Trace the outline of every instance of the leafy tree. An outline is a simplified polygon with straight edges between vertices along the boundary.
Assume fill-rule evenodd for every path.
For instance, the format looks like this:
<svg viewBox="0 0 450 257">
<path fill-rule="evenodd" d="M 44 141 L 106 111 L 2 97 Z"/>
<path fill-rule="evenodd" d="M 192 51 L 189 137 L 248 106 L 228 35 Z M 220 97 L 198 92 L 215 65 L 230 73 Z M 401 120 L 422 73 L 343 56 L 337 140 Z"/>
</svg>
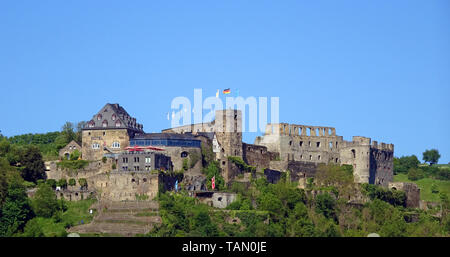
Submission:
<svg viewBox="0 0 450 257">
<path fill-rule="evenodd" d="M 47 179 L 46 182 L 52 189 L 55 189 L 56 188 L 57 184 L 56 180 L 52 179 Z"/>
<path fill-rule="evenodd" d="M 67 188 L 67 180 L 65 179 L 61 179 L 57 182 L 57 186 L 58 186 L 64 189 Z"/>
<path fill-rule="evenodd" d="M 37 216 L 48 218 L 52 217 L 52 216 L 58 209 L 58 204 L 55 193 L 49 185 L 45 183 L 44 183 L 40 185 L 39 185 L 35 195 L 33 201 L 32 200 L 33 209 Z"/>
<path fill-rule="evenodd" d="M 420 162 L 417 157 L 418 156 L 413 155 L 409 156 L 403 156 L 399 158 L 394 158 L 393 162 L 394 166 L 394 174 L 407 173 L 408 173 L 409 169 L 414 168 L 418 168 L 418 166 L 420 163 Z"/>
<path fill-rule="evenodd" d="M 408 172 L 408 179 L 412 180 L 413 181 L 414 181 L 424 178 L 424 174 L 422 170 L 419 168 L 411 168 Z"/>
<path fill-rule="evenodd" d="M 71 186 L 75 186 L 76 184 L 76 180 L 74 178 L 70 178 L 68 182 L 69 185 Z"/>
<path fill-rule="evenodd" d="M 21 174 L 24 179 L 28 181 L 34 182 L 36 183 L 38 179 L 46 179 L 45 167 L 40 150 L 35 146 L 31 145 L 27 147 L 22 153 L 20 157 L 21 169 Z"/>
<path fill-rule="evenodd" d="M 71 153 L 69 158 L 71 159 L 69 160 L 78 160 L 81 155 L 81 153 L 77 150 L 76 150 Z"/>
<path fill-rule="evenodd" d="M 315 208 L 316 212 L 319 213 L 323 214 L 326 218 L 335 218 L 336 214 L 335 210 L 336 202 L 334 198 L 329 194 L 328 193 L 324 193 L 317 196 L 315 200 L 316 205 Z"/>
<path fill-rule="evenodd" d="M 81 178 L 77 180 L 79 181 L 78 182 L 80 186 L 80 187 L 85 188 L 89 187 L 88 186 L 87 181 L 85 178 Z"/>
<path fill-rule="evenodd" d="M 225 188 L 225 182 L 223 178 L 220 173 L 219 163 L 217 161 L 213 161 L 209 163 L 209 165 L 205 168 L 203 168 L 202 172 L 206 175 L 207 183 L 207 187 L 211 189 L 212 188 L 212 184 L 211 180 L 214 176 L 215 178 L 215 186 L 216 190 L 221 190 Z"/>
<path fill-rule="evenodd" d="M 11 236 L 17 232 L 22 230 L 25 225 L 27 221 L 33 217 L 33 212 L 30 206 L 30 203 L 27 196 L 25 187 L 24 187 L 21 179 L 15 178 L 9 185 L 7 194 L 6 199 L 3 205 L 1 210 L 0 221 L 0 236 Z"/>
<path fill-rule="evenodd" d="M 39 223 L 37 218 L 35 218 L 28 221 L 24 229 L 23 237 L 43 237 L 45 236 L 41 226 Z"/>
<path fill-rule="evenodd" d="M 74 124 L 70 122 L 66 122 L 63 126 L 61 130 L 61 132 L 64 138 L 65 138 L 66 144 L 73 140 L 76 140 L 76 134 L 74 130 Z"/>
<path fill-rule="evenodd" d="M 429 163 L 430 165 L 430 166 L 437 163 L 440 157 L 438 150 L 434 149 L 430 149 L 432 150 L 426 150 L 423 154 L 423 159 L 424 161 Z"/>
</svg>

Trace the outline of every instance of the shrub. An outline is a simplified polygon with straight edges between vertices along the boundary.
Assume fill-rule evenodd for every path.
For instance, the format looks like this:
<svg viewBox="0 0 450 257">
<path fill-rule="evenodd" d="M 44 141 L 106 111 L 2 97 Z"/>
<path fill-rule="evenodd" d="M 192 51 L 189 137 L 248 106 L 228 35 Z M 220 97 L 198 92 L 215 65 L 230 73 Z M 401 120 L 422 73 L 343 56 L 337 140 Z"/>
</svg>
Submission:
<svg viewBox="0 0 450 257">
<path fill-rule="evenodd" d="M 76 180 L 74 178 L 70 178 L 68 182 L 69 185 L 71 186 L 75 186 L 76 184 Z"/>
<path fill-rule="evenodd" d="M 102 162 L 105 163 L 106 163 L 107 159 L 108 158 L 104 156 L 103 158 L 102 156 Z"/>
<path fill-rule="evenodd" d="M 411 168 L 410 170 L 409 168 L 408 175 L 408 179 L 412 180 L 413 181 L 414 181 L 424 178 L 424 175 L 422 170 L 418 168 Z"/>
<path fill-rule="evenodd" d="M 81 155 L 81 153 L 77 150 L 76 150 L 71 153 L 69 158 L 71 159 L 69 160 L 78 160 Z"/>
<path fill-rule="evenodd" d="M 57 188 L 56 187 L 56 180 L 52 179 L 48 179 L 46 180 L 46 184 L 47 184 L 53 189 Z"/>
</svg>

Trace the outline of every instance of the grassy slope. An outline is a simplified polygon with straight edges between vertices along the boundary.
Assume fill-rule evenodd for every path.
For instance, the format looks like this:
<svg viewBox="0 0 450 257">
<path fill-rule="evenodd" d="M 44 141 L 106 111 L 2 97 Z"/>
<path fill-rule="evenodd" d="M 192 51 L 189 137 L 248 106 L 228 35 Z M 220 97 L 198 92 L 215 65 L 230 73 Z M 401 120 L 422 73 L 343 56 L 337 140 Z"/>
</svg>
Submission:
<svg viewBox="0 0 450 257">
<path fill-rule="evenodd" d="M 85 224 L 90 222 L 93 217 L 89 213 L 89 207 L 96 201 L 91 199 L 89 200 L 76 201 L 71 202 L 67 201 L 68 210 L 62 214 L 61 221 L 56 223 L 53 218 L 43 218 L 41 217 L 37 218 L 39 224 L 43 231 L 45 236 L 48 237 L 61 236 L 65 230 L 64 225 L 70 223 L 68 224 L 77 225 L 82 219 Z"/>
<path fill-rule="evenodd" d="M 399 174 L 394 176 L 394 182 L 411 182 L 416 183 L 419 187 L 421 191 L 420 192 L 420 196 L 421 200 L 435 202 L 440 202 L 439 195 L 439 193 L 435 194 L 434 195 L 431 191 L 432 184 L 434 183 L 438 186 L 439 192 L 443 192 L 447 194 L 450 199 L 450 181 L 438 180 L 429 178 L 425 178 L 415 181 L 413 181 L 409 180 L 407 175 L 405 174 Z"/>
</svg>

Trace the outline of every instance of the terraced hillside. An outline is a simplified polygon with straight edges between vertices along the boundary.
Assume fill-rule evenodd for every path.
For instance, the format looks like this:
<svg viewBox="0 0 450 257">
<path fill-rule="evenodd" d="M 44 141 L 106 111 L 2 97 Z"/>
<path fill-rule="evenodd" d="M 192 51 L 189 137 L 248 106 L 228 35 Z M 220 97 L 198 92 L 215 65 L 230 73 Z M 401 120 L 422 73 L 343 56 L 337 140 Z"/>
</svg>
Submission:
<svg viewBox="0 0 450 257">
<path fill-rule="evenodd" d="M 137 234 L 144 234 L 149 232 L 155 224 L 161 223 L 161 219 L 159 215 L 159 205 L 157 201 L 129 201 L 125 202 L 99 202 L 91 207 L 98 210 L 98 214 L 91 223 L 77 226 L 70 228 L 68 232 L 75 232 L 80 234 L 95 235 L 126 236 L 134 236 Z"/>
</svg>

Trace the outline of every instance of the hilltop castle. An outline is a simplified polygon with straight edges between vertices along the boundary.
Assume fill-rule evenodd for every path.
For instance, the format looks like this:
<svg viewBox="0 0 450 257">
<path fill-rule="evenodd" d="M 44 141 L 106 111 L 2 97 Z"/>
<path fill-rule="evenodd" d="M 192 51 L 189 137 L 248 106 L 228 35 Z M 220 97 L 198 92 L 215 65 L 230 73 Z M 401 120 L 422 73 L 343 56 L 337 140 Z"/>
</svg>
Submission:
<svg viewBox="0 0 450 257">
<path fill-rule="evenodd" d="M 206 191 L 205 178 L 201 173 L 202 165 L 201 157 L 204 149 L 210 149 L 214 159 L 219 163 L 222 175 L 226 183 L 247 179 L 248 175 L 232 162 L 229 157 L 239 157 L 247 164 L 253 166 L 272 182 L 276 182 L 280 174 L 289 170 L 291 174 L 291 180 L 297 181 L 303 186 L 306 178 L 313 177 L 319 164 L 323 163 L 346 164 L 353 166 L 355 182 L 376 184 L 387 187 L 393 178 L 393 154 L 394 148 L 393 144 L 378 143 L 366 137 L 355 136 L 352 141 L 345 141 L 342 136 L 337 136 L 335 128 L 287 124 L 268 124 L 264 135 L 256 138 L 254 144 L 242 143 L 242 113 L 238 110 L 217 110 L 214 122 L 195 124 L 166 129 L 159 133 L 145 133 L 142 126 L 118 104 L 108 103 L 88 121 L 82 131 L 81 156 L 83 160 L 89 160 L 89 165 L 74 173 L 65 171 L 55 163 L 51 164 L 47 173 L 49 178 L 57 179 L 66 178 L 84 178 L 88 181 L 89 189 L 88 194 L 96 194 L 101 198 L 117 201 L 128 200 L 135 200 L 137 196 L 155 197 L 161 184 L 171 191 L 176 178 L 169 178 L 155 171 L 185 170 L 182 180 L 185 188 L 193 192 Z M 86 192 L 80 192 L 74 187 L 66 192 L 62 192 L 61 196 L 72 199 L 80 199 Z M 72 142 L 59 153 L 64 160 L 72 150 L 81 147 Z"/>
</svg>

